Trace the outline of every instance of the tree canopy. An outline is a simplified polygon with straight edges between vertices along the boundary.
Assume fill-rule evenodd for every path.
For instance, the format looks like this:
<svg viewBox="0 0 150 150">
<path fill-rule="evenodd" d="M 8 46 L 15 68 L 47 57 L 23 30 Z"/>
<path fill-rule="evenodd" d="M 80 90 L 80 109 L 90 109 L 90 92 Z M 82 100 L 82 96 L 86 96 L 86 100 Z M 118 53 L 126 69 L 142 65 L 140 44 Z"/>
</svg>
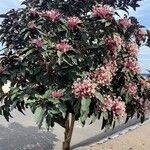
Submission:
<svg viewBox="0 0 150 150">
<path fill-rule="evenodd" d="M 148 85 L 147 81 L 140 75 L 137 56 L 139 49 L 141 45 L 150 45 L 149 38 L 150 32 L 140 25 L 135 17 L 130 17 L 126 15 L 122 18 L 119 15 L 117 10 L 122 10 L 127 13 L 130 6 L 135 10 L 139 6 L 138 2 L 141 0 L 50 0 L 27 0 L 22 3 L 25 7 L 17 10 L 12 10 L 0 16 L 4 18 L 0 26 L 0 41 L 5 48 L 1 49 L 0 68 L 0 83 L 1 87 L 0 95 L 1 99 L 0 114 L 4 116 L 8 121 L 11 116 L 11 111 L 16 108 L 23 113 L 25 108 L 30 107 L 35 116 L 36 123 L 40 126 L 45 118 L 47 128 L 53 127 L 55 122 L 64 127 L 67 114 L 70 113 L 74 114 L 76 120 L 80 120 L 83 125 L 87 118 L 91 116 L 91 122 L 93 122 L 101 116 L 103 119 L 103 128 L 109 125 L 115 125 L 115 121 L 122 118 L 126 114 L 127 120 L 131 118 L 136 114 L 143 120 L 145 114 L 147 97 L 146 92 Z M 120 17 L 117 21 L 116 16 Z"/>
</svg>

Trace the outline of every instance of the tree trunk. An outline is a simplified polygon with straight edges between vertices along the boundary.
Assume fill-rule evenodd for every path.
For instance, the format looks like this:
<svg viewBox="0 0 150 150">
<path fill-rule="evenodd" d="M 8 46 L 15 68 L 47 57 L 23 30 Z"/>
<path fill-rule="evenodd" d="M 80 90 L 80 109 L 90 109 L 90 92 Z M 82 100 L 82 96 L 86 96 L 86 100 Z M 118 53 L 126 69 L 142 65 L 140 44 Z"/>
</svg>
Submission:
<svg viewBox="0 0 150 150">
<path fill-rule="evenodd" d="M 64 139 L 63 146 L 62 150 L 70 150 L 70 145 L 73 131 L 74 127 L 75 120 L 75 116 L 76 115 L 72 114 L 69 115 L 68 113 L 67 118 L 65 124 L 65 126 Z M 71 115 L 71 119 L 70 120 L 70 115 Z"/>
</svg>

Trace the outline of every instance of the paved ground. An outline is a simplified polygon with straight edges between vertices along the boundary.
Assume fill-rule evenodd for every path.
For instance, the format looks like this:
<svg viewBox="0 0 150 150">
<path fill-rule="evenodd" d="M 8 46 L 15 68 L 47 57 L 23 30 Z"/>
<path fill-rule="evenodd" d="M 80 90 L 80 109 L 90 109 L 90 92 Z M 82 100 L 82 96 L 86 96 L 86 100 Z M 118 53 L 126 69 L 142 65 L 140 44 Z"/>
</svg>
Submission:
<svg viewBox="0 0 150 150">
<path fill-rule="evenodd" d="M 57 139 L 56 135 L 52 133 L 53 132 L 47 133 L 48 132 L 38 130 L 38 129 L 34 123 L 33 118 L 30 112 L 26 112 L 27 115 L 25 116 L 22 115 L 17 112 L 13 112 L 13 116 L 15 116 L 14 118 L 10 119 L 10 121 L 9 123 L 5 121 L 6 120 L 2 117 L 0 117 L 0 150 L 31 150 L 29 149 L 36 150 L 44 150 L 49 149 L 51 150 L 54 145 L 54 142 L 58 140 Z"/>
<path fill-rule="evenodd" d="M 63 135 L 64 129 L 60 127 L 60 126 L 56 124 L 55 128 L 48 132 L 47 132 L 44 127 L 42 130 L 38 130 L 34 122 L 33 116 L 31 112 L 27 111 L 25 116 L 15 111 L 11 115 L 15 117 L 11 119 L 10 120 L 9 124 L 4 118 L 0 116 L 0 150 L 53 150 L 51 149 L 57 150 L 61 150 L 62 143 L 63 139 Z M 85 126 L 87 127 L 83 128 L 77 123 L 76 123 L 74 132 L 72 140 L 72 146 L 73 144 L 75 148 L 77 144 L 87 139 L 100 133 L 100 125 L 99 121 L 94 124 L 90 126 Z"/>
<path fill-rule="evenodd" d="M 25 116 L 21 114 L 16 111 L 14 111 L 11 115 L 15 117 L 11 119 L 10 120 L 9 124 L 4 118 L 0 116 L 0 150 L 61 150 L 62 143 L 64 134 L 63 135 L 64 129 L 62 128 L 57 124 L 50 132 L 46 132 L 45 128 L 41 128 L 43 129 L 39 131 L 34 122 L 33 116 L 31 112 L 26 110 L 25 114 L 27 114 Z M 100 140 L 104 137 L 109 135 L 118 130 L 119 130 L 119 127 L 116 128 L 116 131 L 112 130 L 108 132 L 102 133 L 104 132 L 100 130 L 101 126 L 101 121 L 98 121 L 93 124 L 89 126 L 87 125 L 83 128 L 77 123 L 75 124 L 75 128 L 73 134 L 73 136 L 71 146 L 72 144 L 72 149 L 76 149 L 77 150 L 82 148 L 78 148 L 96 142 Z M 130 121 L 128 125 L 132 125 L 134 121 Z M 121 128 L 125 127 L 125 125 L 122 125 Z M 117 150 L 122 150 L 120 149 L 114 149 Z"/>
<path fill-rule="evenodd" d="M 108 142 L 101 144 L 96 144 L 86 149 L 87 150 L 150 150 L 150 121 L 147 122 L 147 123 L 136 129 L 127 133 L 116 138 L 108 141 Z"/>
</svg>

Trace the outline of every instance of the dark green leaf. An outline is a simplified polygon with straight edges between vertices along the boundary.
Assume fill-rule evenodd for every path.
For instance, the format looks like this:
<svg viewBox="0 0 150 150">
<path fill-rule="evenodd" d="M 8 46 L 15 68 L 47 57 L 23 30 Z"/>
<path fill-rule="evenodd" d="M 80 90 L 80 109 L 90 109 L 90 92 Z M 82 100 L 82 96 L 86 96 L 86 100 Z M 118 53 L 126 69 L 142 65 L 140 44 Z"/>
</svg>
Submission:
<svg viewBox="0 0 150 150">
<path fill-rule="evenodd" d="M 91 99 L 89 98 L 85 98 L 83 97 L 81 101 L 80 115 L 81 124 L 82 122 L 83 124 L 86 120 L 88 116 L 89 112 L 89 108 L 91 101 Z"/>
</svg>

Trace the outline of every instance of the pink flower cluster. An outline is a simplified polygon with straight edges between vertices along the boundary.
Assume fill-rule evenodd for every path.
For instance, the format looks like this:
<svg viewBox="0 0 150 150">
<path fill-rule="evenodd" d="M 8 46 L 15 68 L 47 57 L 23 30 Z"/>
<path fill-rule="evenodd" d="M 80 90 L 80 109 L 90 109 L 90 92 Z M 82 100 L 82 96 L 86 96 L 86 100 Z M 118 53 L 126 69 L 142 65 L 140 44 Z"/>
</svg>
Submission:
<svg viewBox="0 0 150 150">
<path fill-rule="evenodd" d="M 139 68 L 136 58 L 132 57 L 128 57 L 130 58 L 125 58 L 124 61 L 124 66 L 131 71 L 133 71 L 135 73 L 139 72 Z"/>
<path fill-rule="evenodd" d="M 103 100 L 104 101 L 97 106 L 103 111 L 107 111 L 106 110 L 112 111 L 111 110 L 113 104 L 113 101 L 110 95 L 104 95 Z"/>
<path fill-rule="evenodd" d="M 51 97 L 58 98 L 59 98 L 63 96 L 63 93 L 59 90 L 54 90 L 56 91 L 52 91 L 51 95 L 53 96 Z"/>
<path fill-rule="evenodd" d="M 8 49 L 12 49 L 16 46 L 14 44 L 10 44 L 8 47 L 10 48 Z"/>
<path fill-rule="evenodd" d="M 112 74 L 110 70 L 110 66 L 108 67 L 109 66 L 105 67 L 107 66 L 102 66 L 98 68 L 97 68 L 93 74 L 94 79 L 95 78 L 97 83 L 102 86 L 108 85 L 111 83 L 113 76 L 112 78 Z"/>
<path fill-rule="evenodd" d="M 137 32 L 137 35 L 141 36 L 145 36 L 147 33 L 145 29 L 143 28 L 139 28 Z"/>
<path fill-rule="evenodd" d="M 105 65 L 108 70 L 110 70 L 110 71 L 114 76 L 117 70 L 117 61 L 116 60 L 117 58 L 114 59 L 113 57 L 109 62 Z"/>
<path fill-rule="evenodd" d="M 112 112 L 114 116 L 115 117 L 120 118 L 124 116 L 125 112 L 125 104 L 122 100 L 121 97 L 114 97 L 116 96 L 111 97 L 110 95 L 104 95 L 103 100 L 103 101 L 104 102 L 100 103 L 97 104 L 99 108 L 103 111 L 108 111 L 106 110 L 111 111 L 112 111 Z"/>
<path fill-rule="evenodd" d="M 146 35 L 147 35 L 147 31 L 143 28 L 140 28 L 137 30 L 136 37 L 139 41 L 145 39 Z"/>
<path fill-rule="evenodd" d="M 34 21 L 30 21 L 28 24 L 28 28 L 31 29 L 35 29 L 36 27 L 36 25 Z"/>
<path fill-rule="evenodd" d="M 124 117 L 126 109 L 125 110 L 126 105 L 125 107 L 125 102 L 121 101 L 121 100 L 120 96 L 119 98 L 114 98 L 114 100 L 112 106 L 112 110 L 114 117 L 119 118 Z"/>
<path fill-rule="evenodd" d="M 41 38 L 36 38 L 38 39 L 33 39 L 31 43 L 37 48 L 41 48 L 43 44 L 43 42 Z"/>
<path fill-rule="evenodd" d="M 113 52 L 117 52 L 115 51 L 119 50 L 119 46 L 122 44 L 122 40 L 119 34 L 114 34 L 113 37 L 109 37 L 105 39 L 105 44 L 108 50 L 112 51 Z"/>
<path fill-rule="evenodd" d="M 55 47 L 55 49 L 61 52 L 65 53 L 72 49 L 72 46 L 70 44 L 69 45 L 67 41 L 61 41 L 61 42 L 56 44 Z"/>
<path fill-rule="evenodd" d="M 126 46 L 127 52 L 128 52 L 130 56 L 136 57 L 137 56 L 139 47 L 138 46 L 136 43 L 127 43 Z"/>
<path fill-rule="evenodd" d="M 130 19 L 126 18 L 122 19 L 119 19 L 119 25 L 123 27 L 130 27 L 132 24 Z"/>
<path fill-rule="evenodd" d="M 51 11 L 42 12 L 42 16 L 45 17 L 46 17 L 53 21 L 58 21 L 60 19 L 61 15 L 58 10 L 49 10 Z"/>
<path fill-rule="evenodd" d="M 141 86 L 148 88 L 150 87 L 150 84 L 148 80 L 144 78 L 140 78 L 139 83 Z"/>
<path fill-rule="evenodd" d="M 93 8 L 92 12 L 94 16 L 98 16 L 105 19 L 111 19 L 111 18 L 114 13 L 114 9 L 113 8 L 106 5 L 102 6 L 93 6 Z"/>
<path fill-rule="evenodd" d="M 79 24 L 83 22 L 79 19 L 80 18 L 73 16 L 75 17 L 68 17 L 66 21 L 66 23 L 70 28 L 74 28 L 75 27 Z"/>
<path fill-rule="evenodd" d="M 78 78 L 77 81 L 74 82 L 72 88 L 73 90 L 72 91 L 77 98 L 79 98 L 80 96 L 80 98 L 84 96 L 88 96 L 92 97 L 95 92 L 96 84 L 93 83 L 91 79 L 87 78 L 82 79 Z"/>
<path fill-rule="evenodd" d="M 125 88 L 127 92 L 128 93 L 133 95 L 137 93 L 138 88 L 136 84 L 132 82 L 128 83 L 125 87 Z"/>
<path fill-rule="evenodd" d="M 142 78 L 141 77 L 139 81 L 140 85 L 144 86 L 146 83 L 146 79 Z"/>
<path fill-rule="evenodd" d="M 29 14 L 30 16 L 34 16 L 38 15 L 38 11 L 36 9 L 32 8 L 29 10 Z"/>
</svg>

